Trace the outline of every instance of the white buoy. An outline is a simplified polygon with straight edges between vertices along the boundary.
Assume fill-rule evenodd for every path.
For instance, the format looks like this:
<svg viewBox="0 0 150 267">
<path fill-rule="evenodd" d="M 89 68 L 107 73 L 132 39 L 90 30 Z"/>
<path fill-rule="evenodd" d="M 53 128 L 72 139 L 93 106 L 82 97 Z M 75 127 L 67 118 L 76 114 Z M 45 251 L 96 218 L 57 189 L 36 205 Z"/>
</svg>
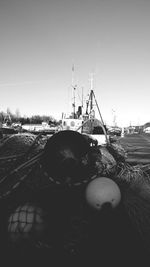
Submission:
<svg viewBox="0 0 150 267">
<path fill-rule="evenodd" d="M 86 188 L 85 195 L 86 200 L 89 205 L 90 206 L 95 209 L 97 210 L 101 210 L 103 205 L 107 203 L 111 204 L 112 209 L 113 208 L 117 207 L 120 202 L 121 198 L 121 194 L 120 190 L 118 186 L 112 179 L 104 177 L 100 177 L 95 179 L 88 184 Z"/>
</svg>

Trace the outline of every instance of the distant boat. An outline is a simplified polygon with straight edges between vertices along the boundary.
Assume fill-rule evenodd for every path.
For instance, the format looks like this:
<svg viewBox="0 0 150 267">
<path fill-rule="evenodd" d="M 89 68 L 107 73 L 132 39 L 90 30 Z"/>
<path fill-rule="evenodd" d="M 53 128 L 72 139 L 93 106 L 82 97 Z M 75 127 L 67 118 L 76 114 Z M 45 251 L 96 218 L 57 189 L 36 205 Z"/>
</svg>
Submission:
<svg viewBox="0 0 150 267">
<path fill-rule="evenodd" d="M 114 126 L 116 127 L 110 127 L 108 131 L 109 134 L 112 135 L 121 136 L 122 130 L 120 127 Z"/>
<path fill-rule="evenodd" d="M 14 134 L 18 133 L 18 129 L 13 126 L 15 125 L 13 125 L 11 117 L 9 113 L 4 117 L 3 123 L 2 121 L 0 124 L 0 128 L 1 136 L 5 135 Z"/>
<path fill-rule="evenodd" d="M 18 133 L 18 130 L 14 128 L 14 127 L 10 125 L 10 126 L 6 124 L 2 124 L 1 129 L 1 131 L 3 135 L 8 134 L 13 134 Z"/>
<path fill-rule="evenodd" d="M 40 124 L 26 124 L 22 125 L 22 131 L 31 132 L 29 133 L 38 134 L 42 134 L 46 135 L 50 134 L 50 135 L 55 133 L 57 130 L 57 126 L 54 126 L 56 125 L 50 126 L 47 122 L 43 122 Z"/>
</svg>

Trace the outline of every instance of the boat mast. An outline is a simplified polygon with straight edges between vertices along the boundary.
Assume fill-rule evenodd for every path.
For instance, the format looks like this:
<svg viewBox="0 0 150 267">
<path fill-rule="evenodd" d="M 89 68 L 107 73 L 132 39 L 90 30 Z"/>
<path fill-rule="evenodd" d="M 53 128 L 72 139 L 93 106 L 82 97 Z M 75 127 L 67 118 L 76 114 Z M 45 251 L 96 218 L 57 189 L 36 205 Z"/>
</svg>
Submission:
<svg viewBox="0 0 150 267">
<path fill-rule="evenodd" d="M 93 89 L 93 79 L 94 81 L 93 77 L 93 73 L 90 74 L 90 80 L 89 78 L 90 84 L 90 91 L 89 98 L 87 102 L 86 110 L 86 114 L 89 114 L 87 115 L 91 114 L 91 112 L 93 109 L 93 92 L 94 94 Z M 88 113 L 89 106 L 89 102 L 90 104 L 90 109 Z"/>
<path fill-rule="evenodd" d="M 93 109 L 93 92 L 94 94 L 93 89 L 93 83 L 94 79 L 93 75 L 95 74 L 91 73 L 90 77 L 91 75 L 90 80 L 90 85 L 91 83 L 90 88 L 91 86 L 90 93 L 90 114 Z"/>
<path fill-rule="evenodd" d="M 81 106 L 83 110 L 84 104 L 84 91 L 83 93 L 84 88 L 82 86 L 82 95 L 81 104 L 83 106 Z"/>
<path fill-rule="evenodd" d="M 73 118 L 77 117 L 76 116 L 76 101 L 75 97 L 76 85 L 74 83 L 74 63 L 72 66 L 72 81 L 73 95 L 73 101 L 72 105 L 73 109 Z"/>
<path fill-rule="evenodd" d="M 95 101 L 95 104 L 97 108 L 101 121 L 102 125 L 104 125 L 104 122 L 101 114 L 100 109 L 97 102 L 93 88 L 94 88 L 93 83 L 93 79 L 94 81 L 93 76 L 93 72 L 90 76 L 90 91 L 89 100 L 87 102 L 86 114 L 90 115 L 91 114 L 93 110 L 94 104 L 93 102 Z M 88 114 L 88 108 L 90 102 L 90 110 Z"/>
</svg>

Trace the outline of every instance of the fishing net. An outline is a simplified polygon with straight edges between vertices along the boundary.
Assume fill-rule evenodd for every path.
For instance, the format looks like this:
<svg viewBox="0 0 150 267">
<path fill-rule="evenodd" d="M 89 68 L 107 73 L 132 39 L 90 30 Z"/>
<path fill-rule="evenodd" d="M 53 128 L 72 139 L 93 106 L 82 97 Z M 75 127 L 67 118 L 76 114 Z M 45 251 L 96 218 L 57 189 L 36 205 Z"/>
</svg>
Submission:
<svg viewBox="0 0 150 267">
<path fill-rule="evenodd" d="M 8 236 L 9 246 L 13 247 L 32 248 L 45 248 L 50 249 L 61 250 L 65 253 L 69 255 L 77 255 L 80 251 L 81 247 L 85 246 L 88 239 L 88 234 L 89 222 L 87 216 L 81 214 L 81 205 L 76 205 L 77 211 L 72 212 L 68 211 L 68 208 L 61 205 L 61 210 L 53 204 L 57 210 L 57 215 L 54 211 L 54 207 L 50 209 L 41 207 L 36 204 L 31 202 L 20 205 L 16 207 L 18 208 L 12 209 L 8 217 Z M 70 206 L 72 203 L 70 200 Z"/>
<path fill-rule="evenodd" d="M 8 223 L 8 228 L 9 240 L 11 244 L 19 247 L 20 246 L 24 246 L 22 247 L 28 246 L 32 247 L 34 246 L 38 247 L 39 243 L 40 244 L 41 240 L 44 240 L 46 225 L 46 220 L 45 218 L 46 214 L 42 208 L 38 206 L 34 203 L 25 203 L 25 204 L 18 206 L 13 212 L 12 210 L 10 216 L 9 214 Z"/>
<path fill-rule="evenodd" d="M 45 147 L 49 139 L 43 135 L 36 136 L 32 134 L 17 134 L 4 139 L 1 144 L 0 153 L 0 198 L 8 204 L 8 232 L 11 242 L 18 246 L 18 244 L 30 244 L 30 246 L 51 248 L 52 246 L 57 247 L 60 243 L 67 253 L 76 254 L 78 250 L 84 247 L 87 240 L 89 223 L 84 207 L 84 190 L 87 183 L 101 174 L 112 174 L 116 166 L 116 161 L 106 148 L 99 146 L 89 144 L 81 140 L 81 146 L 86 147 L 85 152 L 79 158 L 79 162 L 82 167 L 82 172 L 83 176 L 71 176 L 69 183 L 64 183 L 64 177 L 59 177 L 51 176 L 44 167 L 43 162 L 43 156 L 45 152 Z M 45 209 L 47 213 L 46 219 L 49 223 L 49 229 L 53 229 L 53 231 L 49 230 L 50 234 L 50 238 L 45 238 L 43 231 L 42 238 L 39 238 L 36 218 L 38 209 L 41 214 Z M 61 229 L 60 231 L 56 230 L 56 224 L 58 225 L 57 229 Z M 73 213 L 70 209 L 70 206 L 73 207 Z M 51 160 L 47 163 L 51 166 Z"/>
<path fill-rule="evenodd" d="M 117 172 L 115 176 L 114 175 L 114 180 L 119 186 L 121 190 L 122 194 L 122 202 L 129 217 L 134 229 L 136 229 L 144 243 L 142 244 L 145 245 L 148 250 L 150 250 L 150 164 L 144 165 L 138 164 L 133 166 L 129 164 L 126 162 L 120 162 L 117 167 Z"/>
<path fill-rule="evenodd" d="M 35 166 L 39 164 L 39 160 L 46 142 L 47 138 L 42 136 L 43 135 L 36 136 L 32 134 L 15 134 L 8 137 L 1 141 L 0 152 L 0 198 L 7 196 L 15 189 L 20 185 L 20 183 L 26 179 L 32 171 Z"/>
<path fill-rule="evenodd" d="M 51 161 L 47 161 L 50 167 L 47 169 L 43 163 L 45 156 L 45 148 L 48 140 L 53 139 L 41 135 L 37 136 L 30 134 L 18 134 L 10 137 L 1 142 L 0 153 L 0 198 L 8 204 L 8 210 L 7 217 L 9 240 L 14 244 L 28 244 L 40 248 L 51 248 L 63 249 L 66 253 L 73 254 L 77 254 L 85 248 L 90 241 L 91 217 L 93 216 L 85 204 L 84 193 L 87 184 L 92 180 L 102 176 L 111 178 L 118 184 L 122 194 L 122 202 L 131 220 L 147 244 L 150 239 L 148 232 L 149 230 L 149 217 L 150 189 L 149 180 L 150 166 L 131 166 L 126 161 L 126 151 L 118 144 L 107 144 L 104 146 L 92 145 L 88 145 L 84 143 L 86 148 L 84 153 L 80 155 L 77 167 L 82 165 L 82 175 L 77 176 L 73 174 L 69 180 L 60 176 L 51 175 L 51 165 Z M 72 164 L 74 173 L 79 173 Z"/>
<path fill-rule="evenodd" d="M 63 183 L 63 168 L 59 172 L 61 176 L 52 175 L 51 168 L 55 165 L 55 171 L 59 170 L 58 164 L 60 161 L 60 157 L 64 158 L 65 149 L 62 149 L 62 156 L 60 152 L 60 147 L 57 148 L 58 144 L 56 137 L 57 147 L 53 139 L 41 135 L 37 136 L 29 133 L 24 134 L 15 134 L 1 141 L 0 154 L 0 198 L 11 193 L 11 189 L 15 189 L 20 183 L 20 182 L 25 180 L 33 188 L 40 188 L 46 186 L 51 183 L 59 185 Z M 94 175 L 111 175 L 115 172 L 117 164 L 115 157 L 112 154 L 113 150 L 118 156 L 117 161 L 124 159 L 123 155 L 118 154 L 121 152 L 120 146 L 114 147 L 114 145 L 106 146 L 90 146 L 84 138 L 79 135 L 77 136 L 79 145 L 74 144 L 73 153 L 77 146 L 77 150 L 78 152 L 81 145 L 81 150 L 85 151 L 81 156 L 75 155 L 79 163 L 75 166 L 73 161 L 68 160 L 67 164 L 61 163 L 67 172 L 70 169 L 69 175 L 73 175 L 69 185 L 80 186 L 81 184 L 85 184 L 91 180 Z M 45 156 L 45 148 L 49 140 L 54 144 L 50 148 L 50 152 Z M 45 168 L 45 161 L 47 161 L 47 168 Z M 112 150 L 110 154 L 108 148 Z"/>
</svg>

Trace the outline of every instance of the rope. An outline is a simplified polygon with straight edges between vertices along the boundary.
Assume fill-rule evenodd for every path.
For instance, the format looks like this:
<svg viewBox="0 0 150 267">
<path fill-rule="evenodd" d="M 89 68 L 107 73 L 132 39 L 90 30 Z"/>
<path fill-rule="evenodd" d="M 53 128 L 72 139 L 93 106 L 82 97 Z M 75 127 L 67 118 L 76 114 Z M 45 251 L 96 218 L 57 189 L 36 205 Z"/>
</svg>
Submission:
<svg viewBox="0 0 150 267">
<path fill-rule="evenodd" d="M 0 159 L 3 161 L 11 162 L 15 160 L 15 168 L 13 165 L 9 170 L 5 171 L 8 173 L 2 176 L 0 180 L 0 198 L 6 197 L 7 196 L 19 186 L 21 182 L 25 180 L 32 171 L 34 167 L 40 160 L 43 153 L 43 151 L 38 152 L 36 155 L 32 156 L 31 155 L 35 146 L 40 138 L 41 138 L 42 134 L 39 134 L 35 139 L 29 148 L 26 152 L 22 154 L 5 157 L 1 157 Z M 10 139 L 9 137 L 7 140 Z"/>
</svg>

